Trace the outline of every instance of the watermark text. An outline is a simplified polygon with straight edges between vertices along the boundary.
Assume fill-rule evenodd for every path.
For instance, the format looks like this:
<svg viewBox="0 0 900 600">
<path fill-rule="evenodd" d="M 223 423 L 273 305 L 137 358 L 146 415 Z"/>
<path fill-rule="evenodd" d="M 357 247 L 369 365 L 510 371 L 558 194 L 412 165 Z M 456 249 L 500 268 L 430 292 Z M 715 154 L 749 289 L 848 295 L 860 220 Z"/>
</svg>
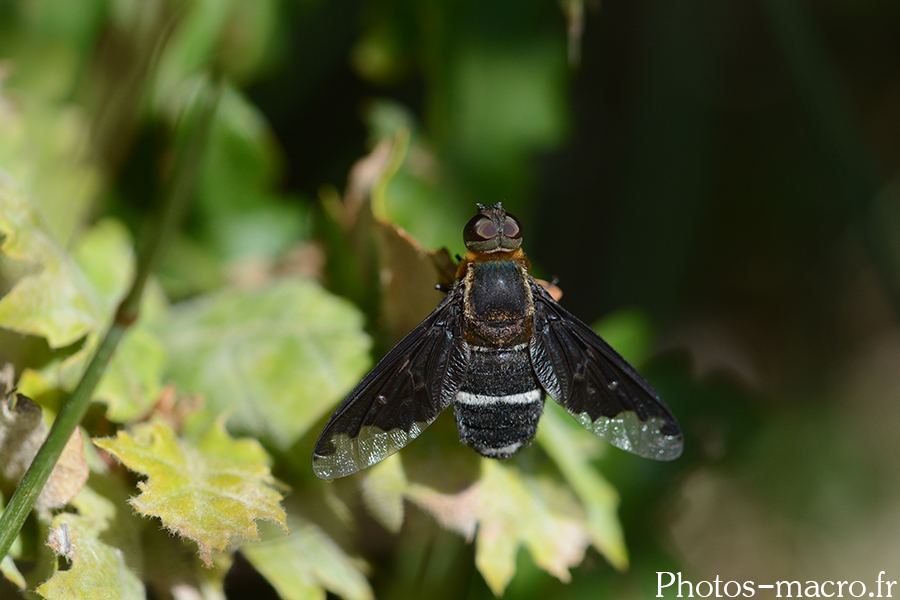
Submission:
<svg viewBox="0 0 900 600">
<path fill-rule="evenodd" d="M 886 579 L 886 571 L 880 571 L 874 581 L 869 583 L 871 587 L 862 581 L 809 581 L 787 580 L 770 583 L 761 583 L 750 581 L 723 580 L 717 575 L 714 580 L 694 582 L 683 578 L 682 573 L 664 572 L 657 572 L 657 597 L 698 598 L 722 598 L 753 597 L 760 590 L 771 590 L 776 598 L 893 598 L 893 588 L 898 581 Z"/>
</svg>

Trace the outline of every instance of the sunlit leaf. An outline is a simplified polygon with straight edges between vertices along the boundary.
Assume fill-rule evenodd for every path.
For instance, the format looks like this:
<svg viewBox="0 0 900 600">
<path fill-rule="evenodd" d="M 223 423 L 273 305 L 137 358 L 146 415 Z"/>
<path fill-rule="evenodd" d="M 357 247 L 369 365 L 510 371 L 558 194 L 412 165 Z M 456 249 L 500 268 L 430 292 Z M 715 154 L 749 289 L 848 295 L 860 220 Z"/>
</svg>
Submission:
<svg viewBox="0 0 900 600">
<path fill-rule="evenodd" d="M 99 327 L 101 320 L 99 298 L 75 263 L 47 233 L 42 218 L 25 196 L 6 175 L 0 172 L 0 232 L 4 237 L 1 249 L 5 256 L 21 262 L 21 268 L 26 272 L 7 295 L 0 299 L 0 326 L 22 333 L 44 337 L 52 349 L 66 346 Z"/>
<path fill-rule="evenodd" d="M 244 291 L 230 289 L 176 306 L 160 329 L 170 353 L 168 376 L 184 390 L 202 392 L 214 413 L 233 411 L 230 421 L 238 430 L 269 438 L 283 448 L 289 447 L 335 404 L 360 378 L 368 364 L 369 340 L 362 330 L 362 315 L 352 304 L 328 293 L 312 280 L 295 278 L 278 280 L 263 289 Z"/>
<path fill-rule="evenodd" d="M 435 516 L 440 523 L 470 539 L 475 538 L 477 567 L 495 595 L 501 595 L 514 575 L 516 557 L 521 547 L 525 547 L 537 565 L 565 583 L 570 579 L 569 569 L 580 564 L 591 541 L 578 503 L 568 490 L 554 479 L 523 473 L 518 469 L 496 461 L 483 460 L 481 478 L 471 486 L 457 493 L 447 494 L 417 483 L 410 483 L 405 495 Z"/>
<path fill-rule="evenodd" d="M 602 442 L 579 427 L 556 403 L 547 406 L 538 431 L 537 440 L 556 463 L 568 483 L 584 506 L 586 514 L 586 530 L 594 546 L 617 568 L 622 569 L 628 567 L 628 555 L 618 514 L 619 497 L 615 488 L 588 462 L 593 453 L 586 451 L 583 445 L 599 446 Z M 584 441 L 580 447 L 578 440 Z"/>
<path fill-rule="evenodd" d="M 243 543 L 240 551 L 256 569 L 269 581 L 284 600 L 324 599 L 327 591 L 349 600 L 370 600 L 374 596 L 366 578 L 360 570 L 360 562 L 349 557 L 332 539 L 313 523 L 299 517 L 293 517 L 288 520 L 292 535 L 286 537 L 272 527 L 263 524 L 264 541 Z"/>
<path fill-rule="evenodd" d="M 257 519 L 271 520 L 285 527 L 284 512 L 280 505 L 281 496 L 272 486 L 274 480 L 267 465 L 268 457 L 260 445 L 252 439 L 234 440 L 227 435 L 221 422 L 217 422 L 196 444 L 179 439 L 168 424 L 156 421 L 135 426 L 128 432 L 120 432 L 115 438 L 95 439 L 94 443 L 113 455 L 131 469 L 148 477 L 138 484 L 141 494 L 131 499 L 132 506 L 142 514 L 159 517 L 168 529 L 196 542 L 200 548 L 200 554 L 207 566 L 212 566 L 212 551 L 223 551 L 232 536 L 258 540 Z"/>
<path fill-rule="evenodd" d="M 40 35 L 25 35 L 18 38 L 22 44 L 15 59 L 4 53 L 4 63 L 0 65 L 0 168 L 21 184 L 40 211 L 45 232 L 63 247 L 67 246 L 75 232 L 81 227 L 102 183 L 102 172 L 90 162 L 92 147 L 85 143 L 86 115 L 74 106 L 61 106 L 57 99 L 48 102 L 43 90 L 28 89 L 28 82 L 46 78 L 40 84 L 47 85 L 47 78 L 57 78 L 57 82 L 65 88 L 79 69 L 73 65 L 67 69 L 67 62 L 80 60 L 66 52 L 60 52 L 58 48 L 50 49 Z M 55 17 L 69 12 L 65 3 L 57 3 L 44 8 Z M 4 90 L 4 79 L 14 71 L 17 81 L 16 90 Z M 81 15 L 91 12 L 83 5 L 73 13 Z M 52 63 L 54 69 L 40 68 Z M 74 20 L 63 17 L 69 26 Z M 54 39 L 60 30 L 54 28 Z"/>
<path fill-rule="evenodd" d="M 0 326 L 21 333 L 44 337 L 51 348 L 66 347 L 87 335 L 87 342 L 73 355 L 61 362 L 54 362 L 43 369 L 45 384 L 67 391 L 73 390 L 88 360 L 99 342 L 99 337 L 111 321 L 117 303 L 127 288 L 133 271 L 133 252 L 128 233 L 120 223 L 112 220 L 101 221 L 78 240 L 71 256 L 48 235 L 39 213 L 25 196 L 0 174 L 0 233 L 6 236 L 1 248 L 4 255 L 16 261 L 6 265 L 7 270 L 19 270 L 18 279 L 10 292 L 0 300 Z M 160 389 L 160 376 L 165 353 L 158 340 L 138 322 L 123 340 L 96 391 L 97 398 L 109 404 L 109 418 L 121 422 L 144 414 L 155 401 Z M 35 395 L 46 390 L 22 390 Z"/>
<path fill-rule="evenodd" d="M 165 360 L 165 351 L 160 341 L 143 324 L 141 320 L 133 325 L 118 347 L 114 356 L 95 393 L 95 398 L 108 404 L 107 417 L 121 423 L 143 415 L 156 401 L 161 389 L 161 376 Z M 118 303 L 130 284 L 134 269 L 133 244 L 125 227 L 116 220 L 107 219 L 99 222 L 78 239 L 73 252 L 76 261 L 96 292 L 100 303 L 99 317 L 105 324 L 115 312 Z M 73 381 L 81 375 L 81 362 L 70 361 L 63 369 L 65 379 Z M 142 312 L 158 310 L 153 303 L 155 297 L 148 293 L 148 300 L 142 303 Z M 85 351 L 94 352 L 92 343 Z"/>
<path fill-rule="evenodd" d="M 404 518 L 404 496 L 407 486 L 407 482 L 402 470 L 402 464 L 399 455 L 394 455 L 371 467 L 365 471 L 362 483 L 362 496 L 369 513 L 386 529 L 393 533 L 398 533 L 402 526 Z"/>
<path fill-rule="evenodd" d="M 108 404 L 107 418 L 115 422 L 124 423 L 146 414 L 158 399 L 161 389 L 161 376 L 165 363 L 165 350 L 159 339 L 144 326 L 137 326 L 130 330 L 119 345 L 105 374 L 95 392 L 95 398 Z"/>
<path fill-rule="evenodd" d="M 63 513 L 54 519 L 48 544 L 56 553 L 69 561 L 71 567 L 63 571 L 57 571 L 55 575 L 36 589 L 47 600 L 79 598 L 114 598 L 124 600 L 143 600 L 145 596 L 144 585 L 125 560 L 121 551 L 105 543 L 87 518 L 69 513 Z"/>
<path fill-rule="evenodd" d="M 558 495 L 566 495 L 563 489 L 557 490 L 560 494 L 552 494 L 553 482 L 524 477 L 498 463 L 487 463 L 482 484 L 482 516 L 479 523 L 480 529 L 476 542 L 476 564 L 493 591 L 498 594 L 503 590 L 514 573 L 515 556 L 520 545 L 525 546 L 538 566 L 565 582 L 570 580 L 568 569 L 581 563 L 588 542 L 582 522 L 572 515 L 573 502 L 557 503 Z"/>
</svg>

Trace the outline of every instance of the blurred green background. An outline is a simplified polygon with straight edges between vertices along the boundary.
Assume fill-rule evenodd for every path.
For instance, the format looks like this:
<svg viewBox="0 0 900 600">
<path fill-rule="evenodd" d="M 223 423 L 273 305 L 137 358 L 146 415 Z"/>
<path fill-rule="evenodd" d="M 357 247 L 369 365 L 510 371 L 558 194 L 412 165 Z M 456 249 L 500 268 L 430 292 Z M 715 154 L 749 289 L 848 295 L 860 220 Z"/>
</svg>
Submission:
<svg viewBox="0 0 900 600">
<path fill-rule="evenodd" d="M 521 558 L 506 598 L 654 597 L 658 571 L 681 571 L 692 580 L 875 580 L 879 570 L 900 578 L 900 161 L 900 3 L 884 0 L 638 0 L 598 2 L 531 0 L 476 2 L 453 0 L 0 0 L 0 164 L 30 192 L 63 246 L 100 217 L 115 216 L 141 239 L 152 220 L 176 142 L 176 121 L 206 77 L 222 77 L 226 87 L 191 210 L 160 268 L 160 282 L 173 302 L 287 270 L 311 274 L 367 312 L 379 355 L 398 333 L 377 330 L 379 309 L 340 222 L 339 204 L 352 196 L 351 167 L 385 138 L 405 147 L 402 161 L 375 204 L 375 215 L 399 223 L 425 246 L 462 253 L 461 229 L 479 203 L 501 202 L 525 223 L 525 248 L 539 276 L 559 279 L 565 307 L 589 323 L 611 313 L 601 330 L 635 343 L 642 372 L 655 384 L 686 429 L 686 455 L 672 464 L 608 455 L 596 464 L 622 494 L 620 514 L 631 558 L 630 570 L 618 573 L 593 549 L 565 586 Z M 375 596 L 388 599 L 426 588 L 433 597 L 492 597 L 473 566 L 471 546 L 455 535 L 412 528 L 395 537 L 381 533 L 355 544 L 370 563 Z M 260 597 L 267 583 L 240 560 L 225 581 L 230 598 Z M 5 339 L 7 358 L 23 366 L 29 353 Z"/>
</svg>

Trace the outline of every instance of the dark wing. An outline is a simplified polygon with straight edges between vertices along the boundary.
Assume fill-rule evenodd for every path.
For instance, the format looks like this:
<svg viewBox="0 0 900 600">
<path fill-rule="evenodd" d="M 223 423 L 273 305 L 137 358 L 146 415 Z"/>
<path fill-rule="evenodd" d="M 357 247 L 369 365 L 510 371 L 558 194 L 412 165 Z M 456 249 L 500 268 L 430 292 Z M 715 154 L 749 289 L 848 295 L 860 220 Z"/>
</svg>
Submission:
<svg viewBox="0 0 900 600">
<path fill-rule="evenodd" d="M 585 428 L 614 446 L 643 457 L 659 460 L 673 460 L 683 452 L 683 435 L 677 420 L 649 383 L 624 359 L 589 327 L 565 310 L 537 282 L 531 282 L 534 301 L 534 328 L 530 351 L 535 372 L 543 388 Z"/>
<path fill-rule="evenodd" d="M 431 314 L 391 350 L 355 388 L 338 408 L 323 430 L 315 446 L 312 460 L 313 470 L 319 478 L 329 480 L 349 475 L 380 462 L 406 445 L 421 433 L 450 403 L 455 396 L 465 376 L 469 360 L 469 348 L 461 336 L 461 306 L 462 288 L 456 285 Z"/>
</svg>

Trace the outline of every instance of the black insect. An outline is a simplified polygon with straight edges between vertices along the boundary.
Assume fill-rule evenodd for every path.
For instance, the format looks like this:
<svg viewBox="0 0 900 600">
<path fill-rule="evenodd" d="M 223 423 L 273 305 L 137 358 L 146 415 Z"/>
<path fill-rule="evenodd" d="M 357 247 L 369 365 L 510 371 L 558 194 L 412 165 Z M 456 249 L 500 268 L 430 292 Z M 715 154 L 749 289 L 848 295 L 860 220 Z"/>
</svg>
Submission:
<svg viewBox="0 0 900 600">
<path fill-rule="evenodd" d="M 649 383 L 588 326 L 562 308 L 528 272 L 528 261 L 521 247 L 520 222 L 498 204 L 490 208 L 479 205 L 480 212 L 463 229 L 467 251 L 458 268 L 457 279 L 434 312 L 403 339 L 374 368 L 339 406 L 319 437 L 313 453 L 313 470 L 320 479 L 333 479 L 349 475 L 380 462 L 412 441 L 452 403 L 461 441 L 486 457 L 508 459 L 532 442 L 547 394 L 565 408 L 583 427 L 620 449 L 654 460 L 673 460 L 682 453 L 683 434 L 674 416 Z"/>
</svg>

